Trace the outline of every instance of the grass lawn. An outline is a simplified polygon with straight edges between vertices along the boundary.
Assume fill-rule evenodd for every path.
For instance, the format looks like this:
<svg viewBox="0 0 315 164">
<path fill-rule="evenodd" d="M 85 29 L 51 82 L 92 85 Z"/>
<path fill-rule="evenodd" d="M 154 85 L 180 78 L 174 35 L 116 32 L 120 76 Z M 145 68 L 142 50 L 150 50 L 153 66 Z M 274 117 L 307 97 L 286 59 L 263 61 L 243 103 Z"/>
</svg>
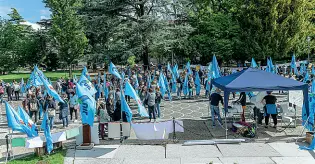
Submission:
<svg viewBox="0 0 315 164">
<path fill-rule="evenodd" d="M 10 161 L 9 164 L 63 164 L 64 162 L 64 158 L 66 154 L 66 150 L 56 150 L 55 153 L 51 154 L 52 155 L 47 155 L 40 157 L 39 157 L 35 155 L 36 154 L 32 155 L 19 159 Z"/>
<path fill-rule="evenodd" d="M 12 82 L 14 80 L 20 81 L 23 77 L 24 81 L 30 77 L 30 73 L 23 73 L 21 74 L 12 74 L 4 75 L 0 75 L 0 79 L 5 81 L 6 82 Z M 68 72 L 44 72 L 45 76 L 52 80 L 52 81 L 56 81 L 58 78 L 63 77 L 68 77 Z M 78 72 L 73 72 L 73 75 L 79 75 L 82 73 L 77 71 Z"/>
</svg>

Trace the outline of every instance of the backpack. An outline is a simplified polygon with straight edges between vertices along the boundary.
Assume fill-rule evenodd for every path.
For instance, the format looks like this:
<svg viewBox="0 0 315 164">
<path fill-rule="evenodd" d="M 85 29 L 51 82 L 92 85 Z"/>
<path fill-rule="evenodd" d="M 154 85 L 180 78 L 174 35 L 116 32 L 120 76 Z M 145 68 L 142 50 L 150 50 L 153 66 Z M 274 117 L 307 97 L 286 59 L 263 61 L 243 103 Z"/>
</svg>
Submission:
<svg viewBox="0 0 315 164">
<path fill-rule="evenodd" d="M 32 111 L 38 111 L 36 100 L 30 100 L 30 111 L 34 112 Z"/>
<path fill-rule="evenodd" d="M 4 89 L 1 85 L 0 88 L 0 94 L 4 94 Z"/>
</svg>

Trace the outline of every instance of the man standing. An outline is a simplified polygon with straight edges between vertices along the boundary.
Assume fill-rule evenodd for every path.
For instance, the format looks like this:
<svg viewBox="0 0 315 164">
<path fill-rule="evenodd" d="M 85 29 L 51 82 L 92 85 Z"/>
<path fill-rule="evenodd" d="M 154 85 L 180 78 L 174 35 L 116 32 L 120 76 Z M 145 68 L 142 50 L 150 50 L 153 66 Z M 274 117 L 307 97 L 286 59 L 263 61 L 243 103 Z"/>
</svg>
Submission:
<svg viewBox="0 0 315 164">
<path fill-rule="evenodd" d="M 210 106 L 211 112 L 212 122 L 213 126 L 217 126 L 215 124 L 215 114 L 218 118 L 218 120 L 221 125 L 222 125 L 222 120 L 220 115 L 219 104 L 220 101 L 223 106 L 223 99 L 221 95 L 220 94 L 220 89 L 218 88 L 216 88 L 216 92 L 211 94 L 211 96 L 209 98 L 210 102 Z"/>
<path fill-rule="evenodd" d="M 268 125 L 270 116 L 271 114 L 274 124 L 273 128 L 276 128 L 277 122 L 277 112 L 276 103 L 277 99 L 276 98 L 272 93 L 271 91 L 267 91 L 267 95 L 264 97 L 262 101 L 265 101 L 265 105 L 266 104 L 264 108 L 265 110 L 265 124 L 266 124 L 265 128 L 268 128 Z"/>
<path fill-rule="evenodd" d="M 152 87 L 151 89 L 150 87 L 149 92 L 147 95 L 146 100 L 148 105 L 149 117 L 151 123 L 152 116 L 153 114 L 154 123 L 156 119 L 155 110 L 155 103 L 156 97 L 155 92 L 154 94 Z"/>
</svg>

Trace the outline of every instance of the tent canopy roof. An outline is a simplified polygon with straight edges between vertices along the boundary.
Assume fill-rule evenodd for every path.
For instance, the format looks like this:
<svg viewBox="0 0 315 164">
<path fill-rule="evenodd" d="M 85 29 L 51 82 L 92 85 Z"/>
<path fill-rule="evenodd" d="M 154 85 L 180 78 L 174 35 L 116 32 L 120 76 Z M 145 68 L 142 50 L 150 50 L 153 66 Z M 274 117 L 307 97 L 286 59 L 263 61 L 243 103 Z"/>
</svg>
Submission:
<svg viewBox="0 0 315 164">
<path fill-rule="evenodd" d="M 257 69 L 252 68 L 248 68 L 239 72 L 226 76 L 215 79 L 212 80 L 212 85 L 213 85 L 225 91 L 232 92 L 253 91 L 286 90 L 304 90 L 308 88 L 308 84 L 304 83 L 291 79 L 275 74 Z"/>
</svg>

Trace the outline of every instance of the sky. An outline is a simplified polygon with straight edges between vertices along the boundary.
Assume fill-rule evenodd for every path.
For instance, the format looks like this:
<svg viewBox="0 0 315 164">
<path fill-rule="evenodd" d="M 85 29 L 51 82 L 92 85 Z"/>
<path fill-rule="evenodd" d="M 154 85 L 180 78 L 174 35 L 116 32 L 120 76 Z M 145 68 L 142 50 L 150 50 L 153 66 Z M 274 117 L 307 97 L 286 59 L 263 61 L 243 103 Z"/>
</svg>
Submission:
<svg viewBox="0 0 315 164">
<path fill-rule="evenodd" d="M 36 27 L 36 25 L 35 23 L 42 19 L 49 18 L 50 16 L 50 12 L 48 8 L 45 8 L 45 4 L 41 1 L 43 0 L 0 0 L 0 16 L 4 18 L 8 18 L 7 14 L 10 13 L 11 9 L 12 8 L 16 8 L 21 16 L 23 17 L 26 22 L 26 24 L 28 24 Z"/>
</svg>

